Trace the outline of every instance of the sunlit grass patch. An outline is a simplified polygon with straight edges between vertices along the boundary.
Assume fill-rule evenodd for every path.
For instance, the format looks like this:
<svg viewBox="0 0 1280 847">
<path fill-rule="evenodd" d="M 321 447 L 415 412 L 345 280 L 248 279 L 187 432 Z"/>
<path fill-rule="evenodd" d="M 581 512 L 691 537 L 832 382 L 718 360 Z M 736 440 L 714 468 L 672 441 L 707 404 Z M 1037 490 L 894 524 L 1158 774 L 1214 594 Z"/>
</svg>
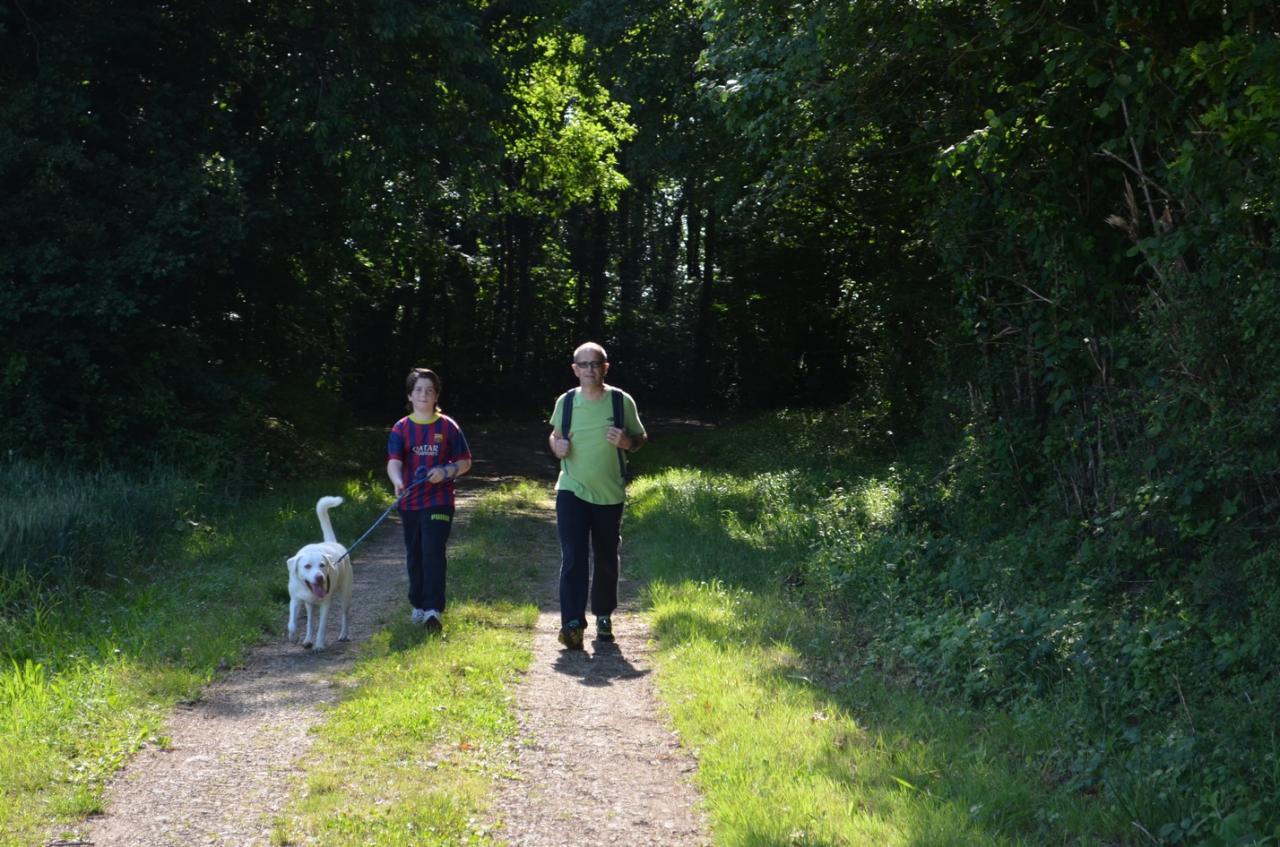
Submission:
<svg viewBox="0 0 1280 847">
<path fill-rule="evenodd" d="M 643 477 L 631 486 L 626 513 L 628 520 L 672 522 L 679 521 L 697 526 L 720 527 L 721 515 L 730 514 L 741 516 L 754 515 L 757 508 L 750 482 L 740 477 L 724 473 L 717 473 L 688 468 L 669 469 L 659 475 Z"/>
<path fill-rule="evenodd" d="M 867 524 L 873 527 L 882 527 L 887 525 L 894 519 L 901 497 L 901 489 L 890 480 L 876 479 L 867 479 L 853 491 L 853 499 Z"/>
<path fill-rule="evenodd" d="M 544 518 L 554 507 L 553 502 L 548 499 L 548 485 L 544 482 L 522 479 L 505 484 L 496 490 L 488 492 L 465 507 L 470 510 L 470 520 L 479 521 L 481 526 L 485 526 L 484 521 L 497 518 L 500 523 L 513 516 L 525 516 L 532 515 Z"/>
<path fill-rule="evenodd" d="M 517 731 L 511 692 L 518 670 L 527 666 L 529 633 L 534 621 L 533 609 L 513 608 L 497 627 L 490 611 L 481 604 L 466 603 L 449 608 L 446 639 L 428 638 L 419 627 L 407 632 L 386 631 L 365 646 L 365 656 L 350 677 L 357 688 L 326 718 L 307 762 L 304 794 L 286 831 L 291 839 L 280 843 L 359 844 L 459 844 L 480 838 L 480 815 L 493 778 L 508 766 L 506 740 Z"/>
<path fill-rule="evenodd" d="M 682 468 L 643 478 L 632 486 L 623 526 L 623 538 L 643 537 L 644 555 L 628 557 L 627 563 L 634 571 L 648 577 L 695 572 L 707 579 L 714 579 L 731 560 L 744 566 L 732 568 L 733 573 L 767 575 L 773 557 L 766 536 L 773 535 L 778 523 L 762 518 L 768 507 L 757 498 L 752 481 L 738 476 Z"/>
<path fill-rule="evenodd" d="M 719 844 L 1033 845 L 1122 843 L 1129 833 L 1111 809 L 1069 790 L 1041 771 L 1029 751 L 1053 746 L 1053 733 L 997 713 L 949 707 L 881 678 L 862 655 L 860 632 L 878 623 L 829 615 L 821 601 L 793 588 L 813 564 L 816 546 L 837 538 L 873 551 L 890 551 L 878 533 L 899 506 L 899 489 L 891 475 L 865 477 L 814 498 L 823 488 L 810 478 L 772 474 L 760 478 L 678 469 L 653 475 L 637 486 L 626 533 L 633 567 L 651 579 L 646 600 L 658 646 L 658 688 L 684 741 L 699 758 L 698 778 Z"/>
<path fill-rule="evenodd" d="M 160 743 L 159 734 L 171 696 L 194 693 L 202 678 L 192 673 L 160 673 L 153 676 L 133 659 L 117 658 L 98 661 L 82 660 L 54 675 L 30 659 L 11 667 L 0 685 L 0 791 L 5 799 L 0 812 L 0 844 L 30 844 L 51 820 L 73 821 L 100 809 L 102 784 L 142 743 Z"/>
<path fill-rule="evenodd" d="M 825 676 L 813 660 L 816 645 L 831 647 L 831 632 L 784 603 L 772 605 L 750 594 L 713 582 L 654 586 L 652 617 L 660 645 L 658 686 L 686 745 L 695 751 L 699 761 L 698 779 L 713 819 L 718 844 L 1053 844 L 1052 829 L 1070 822 L 1074 834 L 1060 834 L 1058 843 L 1105 843 L 1086 834 L 1098 824 L 1072 795 L 1056 794 L 1010 755 L 1019 745 L 1019 730 L 1003 720 L 985 724 L 977 715 L 942 710 L 909 693 L 891 690 L 871 680 Z"/>
</svg>

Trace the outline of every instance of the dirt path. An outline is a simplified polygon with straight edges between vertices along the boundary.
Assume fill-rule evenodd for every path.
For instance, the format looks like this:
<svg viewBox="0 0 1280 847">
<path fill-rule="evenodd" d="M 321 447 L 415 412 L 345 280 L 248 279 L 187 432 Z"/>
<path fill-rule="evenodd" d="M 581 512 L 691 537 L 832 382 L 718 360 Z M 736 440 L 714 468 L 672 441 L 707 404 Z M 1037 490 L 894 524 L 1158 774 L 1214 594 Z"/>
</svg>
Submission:
<svg viewBox="0 0 1280 847">
<path fill-rule="evenodd" d="M 326 707 L 342 695 L 339 679 L 355 662 L 358 644 L 378 630 L 391 615 L 406 611 L 402 546 L 397 528 L 389 522 L 358 551 L 350 641 L 315 655 L 278 639 L 252 649 L 243 666 L 208 686 L 199 701 L 176 709 L 168 725 L 169 746 L 144 748 L 107 788 L 104 813 L 87 821 L 71 843 L 101 847 L 154 845 L 269 845 L 272 820 L 282 809 L 312 740 L 309 728 L 323 721 Z M 534 640 L 534 661 L 517 694 L 521 731 L 515 775 L 495 799 L 494 814 L 506 828 L 500 837 L 519 845 L 558 845 L 586 839 L 598 842 L 624 838 L 632 844 L 697 845 L 707 841 L 688 776 L 696 767 L 658 716 L 652 688 L 648 633 L 641 620 L 626 613 L 635 606 L 634 585 L 624 581 L 616 644 L 588 643 L 585 653 L 562 653 L 556 641 L 558 552 L 554 540 L 554 516 L 549 514 L 548 545 L 536 553 L 545 573 L 538 600 L 542 610 Z M 466 499 L 512 475 L 548 478 L 555 467 L 536 441 L 480 431 L 468 434 L 479 460 L 460 486 L 459 532 L 466 533 Z"/>
<path fill-rule="evenodd" d="M 538 601 L 541 610 L 533 644 L 533 663 L 517 694 L 521 740 L 515 773 L 494 801 L 494 810 L 504 825 L 500 837 L 520 847 L 556 847 L 572 843 L 647 845 L 698 845 L 710 842 L 698 807 L 699 797 L 688 780 L 697 765 L 659 717 L 653 688 L 650 637 L 646 623 L 630 613 L 636 609 L 635 584 L 623 578 L 620 588 L 620 608 L 615 617 L 616 643 L 593 641 L 594 629 L 589 629 L 584 651 L 565 651 L 559 643 L 558 572 L 553 566 L 539 589 Z M 558 560 L 558 546 L 538 553 L 540 559 Z M 554 513 L 549 513 L 549 529 L 553 531 Z"/>
</svg>

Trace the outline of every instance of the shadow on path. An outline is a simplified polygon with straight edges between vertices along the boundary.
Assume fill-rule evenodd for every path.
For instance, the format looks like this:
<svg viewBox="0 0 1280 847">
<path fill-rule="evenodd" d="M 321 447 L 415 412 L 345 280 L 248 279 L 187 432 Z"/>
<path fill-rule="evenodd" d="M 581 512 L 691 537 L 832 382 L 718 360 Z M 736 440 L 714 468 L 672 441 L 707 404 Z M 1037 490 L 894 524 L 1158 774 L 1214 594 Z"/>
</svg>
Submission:
<svg viewBox="0 0 1280 847">
<path fill-rule="evenodd" d="M 628 661 L 619 644 L 596 640 L 591 643 L 591 650 L 575 651 L 564 650 L 556 657 L 553 667 L 557 672 L 578 678 L 582 684 L 592 686 L 608 686 L 619 680 L 631 680 L 651 673 L 651 668 L 639 668 Z"/>
</svg>

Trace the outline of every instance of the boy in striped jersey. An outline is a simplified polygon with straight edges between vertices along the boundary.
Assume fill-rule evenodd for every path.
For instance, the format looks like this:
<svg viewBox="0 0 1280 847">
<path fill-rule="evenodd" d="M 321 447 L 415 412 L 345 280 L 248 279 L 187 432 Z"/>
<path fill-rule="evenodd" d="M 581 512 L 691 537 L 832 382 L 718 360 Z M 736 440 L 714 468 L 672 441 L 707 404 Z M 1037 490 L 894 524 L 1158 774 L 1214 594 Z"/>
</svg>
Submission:
<svg viewBox="0 0 1280 847">
<path fill-rule="evenodd" d="M 426 368 L 415 368 L 407 376 L 405 386 L 412 413 L 394 424 L 388 440 L 387 474 L 394 487 L 396 496 L 405 495 L 398 506 L 404 531 L 412 620 L 425 625 L 430 634 L 442 631 L 441 615 L 446 605 L 446 545 L 450 534 L 455 504 L 454 481 L 471 468 L 471 453 L 466 439 L 457 423 L 438 409 L 442 383 L 438 375 Z"/>
</svg>

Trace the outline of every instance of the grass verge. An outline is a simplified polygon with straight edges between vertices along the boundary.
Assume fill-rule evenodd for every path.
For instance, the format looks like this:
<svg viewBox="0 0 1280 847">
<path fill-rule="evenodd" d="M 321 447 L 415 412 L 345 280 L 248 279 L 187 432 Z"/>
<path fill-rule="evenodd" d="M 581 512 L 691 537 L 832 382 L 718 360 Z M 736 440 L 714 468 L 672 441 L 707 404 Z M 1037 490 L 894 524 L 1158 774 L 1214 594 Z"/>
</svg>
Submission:
<svg viewBox="0 0 1280 847">
<path fill-rule="evenodd" d="M 659 690 L 685 743 L 694 749 L 716 843 L 730 845 L 1024 845 L 1129 843 L 1138 833 L 1102 801 L 1068 787 L 1040 764 L 1057 743 L 1053 722 L 1028 722 L 997 710 L 977 711 L 884 676 L 864 660 L 865 631 L 878 623 L 829 615 L 789 577 L 794 559 L 804 556 L 802 479 L 777 471 L 739 474 L 693 471 L 676 466 L 643 479 L 633 488 L 627 528 L 631 567 L 649 581 L 650 614 L 658 642 Z M 882 485 L 864 484 L 865 517 L 885 508 L 888 497 Z"/>
<path fill-rule="evenodd" d="M 1184 844 L 1254 847 L 1280 842 L 1280 680 L 1275 671 L 1280 615 L 1274 528 L 1247 522 L 1209 538 L 1173 533 L 1161 508 L 1118 491 L 1115 511 L 1085 522 L 1063 512 L 1052 489 L 1025 490 L 1002 469 L 1003 441 L 984 444 L 972 430 L 896 447 L 874 413 L 851 408 L 820 412 L 779 412 L 689 441 L 661 440 L 643 454 L 652 477 L 633 491 L 628 537 L 633 560 L 648 567 L 656 590 L 681 589 L 681 601 L 658 618 L 658 628 L 695 616 L 693 586 L 719 584 L 743 602 L 744 621 L 716 640 L 729 649 L 737 637 L 751 650 L 780 650 L 795 673 L 770 677 L 779 686 L 803 685 L 852 716 L 860 728 L 898 731 L 938 752 L 939 776 L 923 783 L 900 777 L 971 812 L 982 838 L 1037 844 Z M 991 761 L 976 762 L 977 771 L 1013 775 L 979 796 L 969 792 L 983 781 L 967 770 L 963 790 L 945 788 L 962 750 L 943 742 L 958 727 Z M 699 645 L 699 628 L 679 625 L 667 639 Z M 776 653 L 746 653 L 743 667 L 777 664 Z M 786 689 L 769 689 L 771 699 L 783 700 Z M 808 833 L 802 820 L 790 832 Z"/>
</svg>

